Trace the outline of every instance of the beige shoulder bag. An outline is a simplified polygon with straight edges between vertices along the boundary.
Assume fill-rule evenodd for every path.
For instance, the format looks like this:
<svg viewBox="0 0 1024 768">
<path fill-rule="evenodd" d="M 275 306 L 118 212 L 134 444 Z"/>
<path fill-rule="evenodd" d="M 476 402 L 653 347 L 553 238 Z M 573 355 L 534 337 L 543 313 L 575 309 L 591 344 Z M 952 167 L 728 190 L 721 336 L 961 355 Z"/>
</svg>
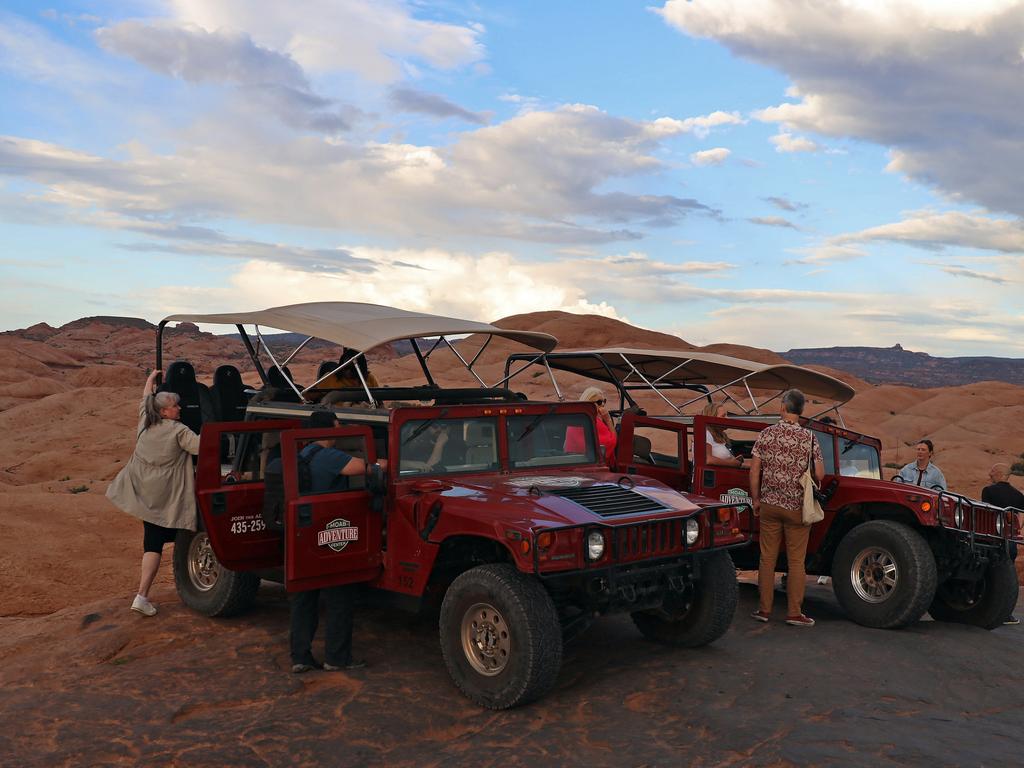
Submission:
<svg viewBox="0 0 1024 768">
<path fill-rule="evenodd" d="M 808 460 L 804 472 L 799 479 L 803 490 L 802 520 L 805 525 L 810 525 L 824 519 L 824 513 L 815 495 L 817 485 L 814 480 L 812 471 L 813 465 L 813 453 L 814 437 L 810 432 L 810 440 L 808 454 Z"/>
</svg>

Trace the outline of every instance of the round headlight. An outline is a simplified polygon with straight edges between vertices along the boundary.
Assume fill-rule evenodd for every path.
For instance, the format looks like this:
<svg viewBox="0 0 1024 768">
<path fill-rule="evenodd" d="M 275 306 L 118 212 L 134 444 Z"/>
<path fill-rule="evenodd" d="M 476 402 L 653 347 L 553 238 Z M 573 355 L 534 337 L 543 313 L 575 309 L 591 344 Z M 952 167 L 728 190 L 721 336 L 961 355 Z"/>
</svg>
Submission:
<svg viewBox="0 0 1024 768">
<path fill-rule="evenodd" d="M 958 503 L 955 509 L 954 514 L 954 521 L 957 528 L 962 528 L 963 520 L 963 511 L 962 506 Z"/>
<path fill-rule="evenodd" d="M 995 527 L 997 534 L 1001 536 L 1003 534 L 1004 526 L 1004 516 L 1001 514 L 997 514 L 995 523 Z"/>
<path fill-rule="evenodd" d="M 699 525 L 696 519 L 688 519 L 686 522 L 686 541 L 688 545 L 694 544 L 697 540 L 699 536 Z"/>
<path fill-rule="evenodd" d="M 599 531 L 593 531 L 588 534 L 587 541 L 587 555 L 589 560 L 594 561 L 598 560 L 603 556 L 605 547 L 605 542 L 603 534 Z"/>
</svg>

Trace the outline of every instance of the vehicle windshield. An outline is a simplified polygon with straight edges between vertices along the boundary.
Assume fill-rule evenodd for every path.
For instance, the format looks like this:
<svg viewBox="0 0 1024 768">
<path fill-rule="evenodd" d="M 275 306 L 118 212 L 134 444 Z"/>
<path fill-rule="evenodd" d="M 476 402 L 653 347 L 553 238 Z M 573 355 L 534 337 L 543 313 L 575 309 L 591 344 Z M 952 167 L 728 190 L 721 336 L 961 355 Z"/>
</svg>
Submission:
<svg viewBox="0 0 1024 768">
<path fill-rule="evenodd" d="M 540 421 L 537 414 L 509 417 L 507 422 L 509 453 L 512 468 L 520 468 L 590 463 L 597 462 L 593 419 L 584 413 L 546 413 Z"/>
<path fill-rule="evenodd" d="M 403 476 L 423 474 L 440 474 L 497 470 L 499 466 L 497 446 L 497 419 L 484 417 L 412 420 L 402 425 L 399 446 L 399 474 Z"/>
<path fill-rule="evenodd" d="M 839 437 L 839 474 L 845 476 L 852 476 L 876 479 L 881 479 L 881 467 L 878 453 L 874 446 L 863 444 L 847 438 Z"/>
</svg>

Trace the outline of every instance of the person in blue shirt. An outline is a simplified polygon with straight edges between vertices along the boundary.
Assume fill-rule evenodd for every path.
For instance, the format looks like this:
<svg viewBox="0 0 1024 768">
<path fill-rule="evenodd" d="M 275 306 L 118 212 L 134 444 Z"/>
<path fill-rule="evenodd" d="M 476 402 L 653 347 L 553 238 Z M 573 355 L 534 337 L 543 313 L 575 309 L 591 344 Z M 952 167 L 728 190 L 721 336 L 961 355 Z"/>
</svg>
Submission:
<svg viewBox="0 0 1024 768">
<path fill-rule="evenodd" d="M 915 446 L 917 459 L 903 467 L 894 479 L 910 484 L 921 486 L 927 488 L 944 491 L 948 488 L 946 480 L 941 470 L 930 461 L 934 452 L 934 446 L 930 440 L 922 439 Z"/>
<path fill-rule="evenodd" d="M 348 584 L 294 593 L 290 594 L 290 650 L 293 673 L 302 673 L 321 668 L 330 671 L 355 669 L 366 665 L 352 658 L 352 636 L 354 613 L 355 584 Z M 348 489 L 348 477 L 362 475 L 366 470 L 366 462 L 334 447 L 334 439 L 328 439 L 312 442 L 303 448 L 299 455 L 309 457 L 311 487 L 302 493 L 320 493 L 344 491 Z M 325 660 L 322 665 L 313 655 L 311 648 L 318 624 L 319 615 L 319 598 L 322 591 L 325 597 L 326 607 L 326 621 Z M 307 420 L 307 428 L 321 429 L 339 426 L 336 416 L 328 411 L 315 411 Z M 386 469 L 386 460 L 382 459 L 378 463 Z"/>
</svg>

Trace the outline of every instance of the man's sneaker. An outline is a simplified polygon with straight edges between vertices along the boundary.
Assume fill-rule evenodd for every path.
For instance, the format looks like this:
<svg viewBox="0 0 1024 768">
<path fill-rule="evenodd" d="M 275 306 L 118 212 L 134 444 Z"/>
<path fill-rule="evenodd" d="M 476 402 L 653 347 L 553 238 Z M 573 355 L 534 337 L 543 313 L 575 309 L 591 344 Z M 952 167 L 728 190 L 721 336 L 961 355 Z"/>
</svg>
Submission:
<svg viewBox="0 0 1024 768">
<path fill-rule="evenodd" d="M 137 594 L 134 599 L 131 605 L 131 610 L 139 613 L 145 616 L 152 616 L 157 613 L 157 609 L 147 598 Z"/>
<path fill-rule="evenodd" d="M 363 668 L 367 666 L 366 662 L 363 660 L 357 660 L 353 659 L 349 663 L 342 665 L 334 665 L 325 662 L 322 668 L 326 671 L 336 671 L 353 670 Z"/>
<path fill-rule="evenodd" d="M 751 614 L 754 619 L 761 622 L 767 622 L 770 620 L 770 616 L 768 613 L 758 610 Z"/>
<path fill-rule="evenodd" d="M 1014 626 L 1018 625 L 1022 622 L 1017 616 L 1012 615 L 1006 619 L 1003 623 L 1005 625 L 1009 625 Z"/>
<path fill-rule="evenodd" d="M 796 616 L 787 616 L 786 620 L 786 624 L 794 626 L 798 626 L 809 627 L 814 626 L 815 622 L 813 619 L 803 614 Z"/>
<path fill-rule="evenodd" d="M 826 585 L 830 582 L 830 577 L 822 575 L 824 576 L 818 576 L 816 584 L 820 585 Z"/>
<path fill-rule="evenodd" d="M 297 674 L 305 673 L 307 672 L 324 668 L 324 666 L 314 659 L 303 662 L 293 663 L 291 669 L 292 673 Z"/>
</svg>

